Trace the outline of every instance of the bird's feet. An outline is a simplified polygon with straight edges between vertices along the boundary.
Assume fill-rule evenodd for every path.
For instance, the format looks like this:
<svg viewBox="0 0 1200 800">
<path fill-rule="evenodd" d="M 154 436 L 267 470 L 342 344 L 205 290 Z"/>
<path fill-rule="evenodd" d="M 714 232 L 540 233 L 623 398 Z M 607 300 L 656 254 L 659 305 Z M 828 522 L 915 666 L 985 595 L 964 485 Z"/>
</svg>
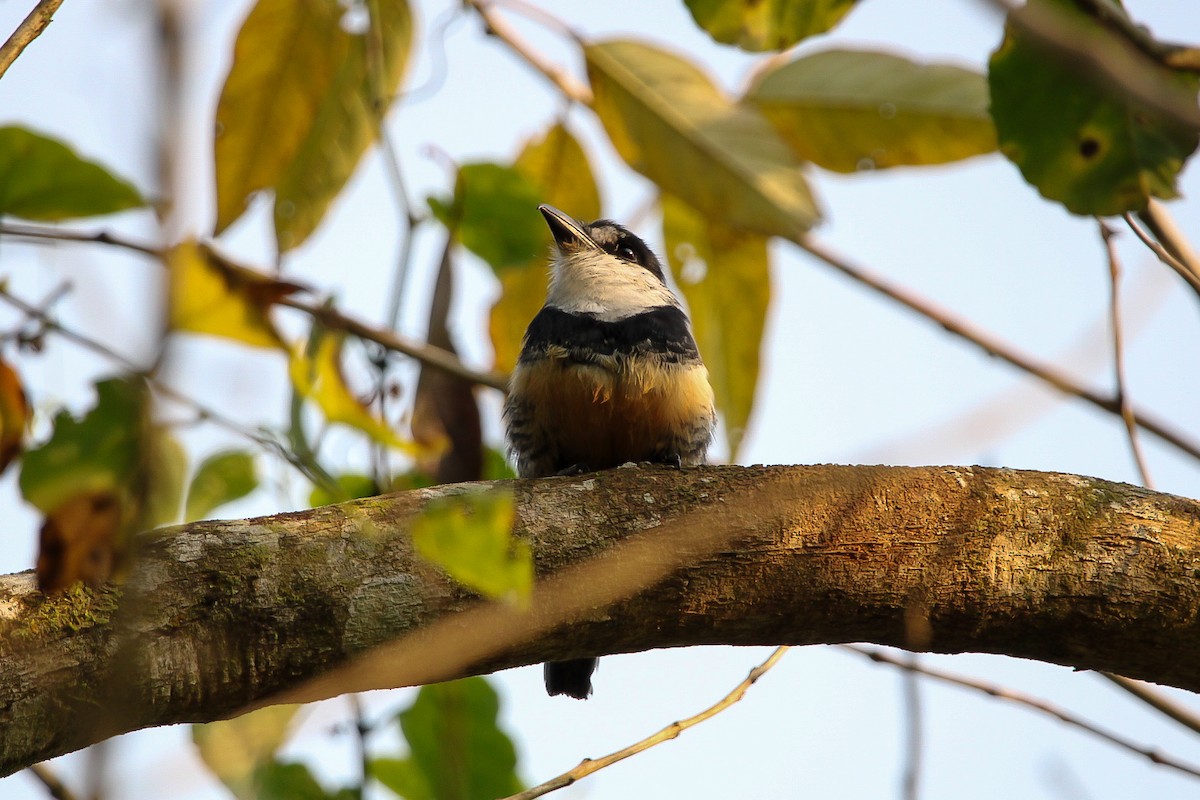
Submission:
<svg viewBox="0 0 1200 800">
<path fill-rule="evenodd" d="M 580 463 L 575 463 L 555 473 L 558 476 L 575 476 L 586 473 L 591 471 L 586 464 Z"/>
</svg>

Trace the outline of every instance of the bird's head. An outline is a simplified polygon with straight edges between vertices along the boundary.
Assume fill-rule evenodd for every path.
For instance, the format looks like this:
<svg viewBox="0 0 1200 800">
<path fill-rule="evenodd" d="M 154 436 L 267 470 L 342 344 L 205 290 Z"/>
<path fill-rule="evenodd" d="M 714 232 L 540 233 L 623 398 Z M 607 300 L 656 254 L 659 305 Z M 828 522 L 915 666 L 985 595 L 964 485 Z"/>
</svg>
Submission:
<svg viewBox="0 0 1200 800">
<path fill-rule="evenodd" d="M 547 204 L 539 207 L 556 241 L 547 304 L 569 312 L 589 314 L 605 320 L 618 320 L 662 306 L 678 306 L 678 302 L 666 283 L 660 261 L 640 238 L 621 225 L 604 219 L 584 224 Z"/>
</svg>

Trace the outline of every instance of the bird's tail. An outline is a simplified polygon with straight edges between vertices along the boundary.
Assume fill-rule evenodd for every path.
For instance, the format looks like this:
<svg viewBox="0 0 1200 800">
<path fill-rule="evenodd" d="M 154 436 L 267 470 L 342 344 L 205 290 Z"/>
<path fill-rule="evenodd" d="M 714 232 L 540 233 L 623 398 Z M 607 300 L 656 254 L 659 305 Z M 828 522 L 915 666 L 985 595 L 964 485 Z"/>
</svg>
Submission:
<svg viewBox="0 0 1200 800">
<path fill-rule="evenodd" d="M 577 699 L 585 699 L 592 693 L 591 676 L 597 665 L 597 658 L 586 658 L 557 662 L 547 662 L 544 666 L 544 679 L 547 692 L 550 696 L 564 694 Z"/>
</svg>

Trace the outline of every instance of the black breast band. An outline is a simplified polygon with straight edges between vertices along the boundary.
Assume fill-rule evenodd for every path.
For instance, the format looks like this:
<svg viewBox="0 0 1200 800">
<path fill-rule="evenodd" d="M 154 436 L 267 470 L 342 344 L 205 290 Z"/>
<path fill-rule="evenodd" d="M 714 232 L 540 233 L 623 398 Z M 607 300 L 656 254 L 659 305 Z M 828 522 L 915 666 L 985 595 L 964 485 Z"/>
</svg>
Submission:
<svg viewBox="0 0 1200 800">
<path fill-rule="evenodd" d="M 543 357 L 549 348 L 564 348 L 572 360 L 587 362 L 597 358 L 632 355 L 654 355 L 669 363 L 685 363 L 699 361 L 699 355 L 695 341 L 689 329 L 687 317 L 679 307 L 663 306 L 617 321 L 603 321 L 592 315 L 571 313 L 547 305 L 534 317 L 527 330 L 520 359 L 527 362 Z"/>
</svg>

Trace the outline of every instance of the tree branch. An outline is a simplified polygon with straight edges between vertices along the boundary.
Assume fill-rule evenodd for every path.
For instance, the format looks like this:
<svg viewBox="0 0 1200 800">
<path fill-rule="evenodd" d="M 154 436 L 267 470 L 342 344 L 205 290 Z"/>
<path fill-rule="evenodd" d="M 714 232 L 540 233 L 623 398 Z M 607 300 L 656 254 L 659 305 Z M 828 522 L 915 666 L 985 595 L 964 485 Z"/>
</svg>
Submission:
<svg viewBox="0 0 1200 800">
<path fill-rule="evenodd" d="M 528 607 L 481 602 L 414 554 L 407 531 L 429 500 L 493 484 L 445 486 L 254 520 L 198 523 L 149 533 L 120 590 L 75 590 L 49 600 L 36 593 L 31 573 L 0 577 L 0 775 L 121 732 L 157 725 L 222 718 L 262 704 L 319 699 L 361 689 L 420 684 L 555 659 L 701 644 L 910 643 L 913 607 L 926 613 L 927 651 L 1001 653 L 1200 690 L 1200 502 L 1079 476 L 977 468 L 820 467 L 625 468 L 578 477 L 508 482 L 516 502 L 515 532 L 530 543 L 540 577 Z"/>
<path fill-rule="evenodd" d="M 54 14 L 64 0 L 40 0 L 18 27 L 0 47 L 0 76 L 4 75 L 10 66 L 29 44 L 41 34 L 50 23 Z"/>
</svg>

